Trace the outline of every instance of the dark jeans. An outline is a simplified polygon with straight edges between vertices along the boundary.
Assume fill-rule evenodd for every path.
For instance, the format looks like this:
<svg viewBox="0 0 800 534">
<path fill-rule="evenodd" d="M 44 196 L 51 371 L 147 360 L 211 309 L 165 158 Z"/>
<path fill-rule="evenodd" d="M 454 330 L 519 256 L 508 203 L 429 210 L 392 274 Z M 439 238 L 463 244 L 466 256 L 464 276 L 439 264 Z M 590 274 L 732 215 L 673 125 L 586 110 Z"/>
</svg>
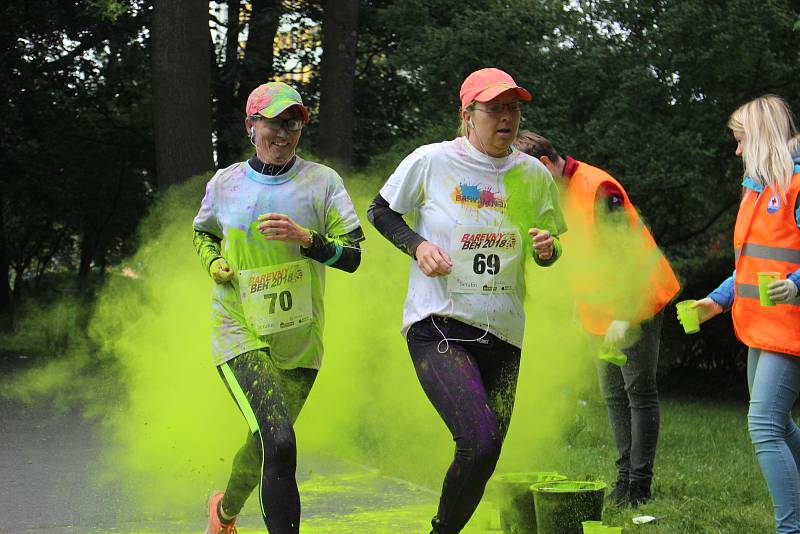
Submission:
<svg viewBox="0 0 800 534">
<path fill-rule="evenodd" d="M 659 432 L 660 415 L 656 376 L 663 311 L 641 325 L 641 335 L 635 343 L 623 351 L 629 359 L 622 368 L 598 359 L 598 368 L 601 390 L 606 401 L 609 419 L 619 455 L 616 462 L 619 478 L 649 489 L 653 474 L 653 468 Z"/>
<path fill-rule="evenodd" d="M 221 505 L 227 515 L 237 515 L 252 492 L 260 482 L 260 505 L 265 525 L 271 534 L 299 533 L 300 501 L 295 475 L 297 450 L 293 426 L 316 378 L 317 370 L 301 368 L 286 370 L 275 367 L 266 350 L 246 352 L 219 366 L 218 370 L 228 389 L 248 422 L 250 429 L 244 444 L 235 456 L 230 477 Z"/>
<path fill-rule="evenodd" d="M 445 476 L 437 514 L 432 523 L 438 533 L 447 534 L 460 532 L 474 512 L 482 497 L 487 482 L 495 468 L 508 427 L 513 408 L 520 360 L 520 349 L 488 333 L 481 341 L 448 341 L 447 347 L 442 341 L 443 337 L 436 326 L 450 339 L 475 339 L 483 335 L 483 329 L 476 328 L 455 320 L 436 316 L 435 325 L 429 317 L 412 325 L 407 334 L 408 347 L 419 380 L 427 396 L 451 432 L 456 445 L 454 459 Z M 448 350 L 440 354 L 439 348 Z"/>
</svg>

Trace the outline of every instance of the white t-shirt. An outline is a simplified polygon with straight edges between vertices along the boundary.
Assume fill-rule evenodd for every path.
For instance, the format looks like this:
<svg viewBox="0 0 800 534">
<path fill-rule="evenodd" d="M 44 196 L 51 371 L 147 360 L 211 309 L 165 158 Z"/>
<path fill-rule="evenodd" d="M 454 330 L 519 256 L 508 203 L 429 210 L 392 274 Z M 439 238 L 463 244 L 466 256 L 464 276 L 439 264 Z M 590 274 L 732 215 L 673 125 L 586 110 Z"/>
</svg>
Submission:
<svg viewBox="0 0 800 534">
<path fill-rule="evenodd" d="M 453 140 L 420 147 L 404 159 L 379 192 L 393 211 L 412 215 L 414 231 L 451 255 L 462 254 L 460 243 L 451 243 L 451 237 L 458 228 L 484 227 L 489 235 L 516 229 L 526 252 L 516 256 L 516 281 L 511 292 L 486 294 L 448 292 L 448 277 L 427 277 L 412 260 L 408 291 L 404 306 L 402 335 L 405 335 L 411 325 L 433 314 L 450 317 L 482 329 L 518 347 L 522 345 L 525 319 L 523 305 L 525 290 L 523 265 L 531 251 L 527 230 L 531 227 L 548 230 L 555 236 L 567 230 L 559 204 L 557 186 L 549 172 L 537 159 L 515 150 L 504 158 L 494 158 L 479 152 L 463 136 Z"/>
<path fill-rule="evenodd" d="M 271 176 L 258 173 L 246 162 L 238 163 L 217 172 L 207 185 L 206 193 L 194 222 L 194 228 L 222 238 L 222 254 L 234 273 L 303 260 L 298 244 L 264 239 L 257 229 L 259 215 L 271 212 L 287 214 L 299 225 L 325 235 L 344 235 L 358 228 L 360 224 L 340 176 L 333 170 L 323 165 L 306 161 L 298 157 L 291 169 L 283 175 Z M 323 298 L 325 282 L 325 266 L 307 258 L 310 268 L 312 323 L 260 337 L 250 326 L 245 318 L 239 293 L 239 280 L 235 275 L 231 282 L 215 286 L 212 293 L 212 345 L 215 364 L 219 365 L 242 353 L 267 347 L 278 368 L 305 367 L 319 369 L 323 354 L 322 336 L 324 321 Z"/>
</svg>

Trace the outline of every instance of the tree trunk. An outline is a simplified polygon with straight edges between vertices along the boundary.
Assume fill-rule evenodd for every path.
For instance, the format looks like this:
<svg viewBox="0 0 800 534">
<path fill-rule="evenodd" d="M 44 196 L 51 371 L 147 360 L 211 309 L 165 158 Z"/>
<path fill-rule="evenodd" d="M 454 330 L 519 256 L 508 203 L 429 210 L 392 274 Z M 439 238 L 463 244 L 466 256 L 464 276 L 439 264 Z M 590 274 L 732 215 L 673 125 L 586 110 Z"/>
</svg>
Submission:
<svg viewBox="0 0 800 534">
<path fill-rule="evenodd" d="M 93 270 L 92 267 L 94 264 L 100 274 L 104 274 L 105 264 L 105 256 L 107 251 L 104 247 L 104 232 L 107 226 L 101 225 L 94 227 L 87 224 L 81 234 L 80 245 L 80 260 L 77 278 L 77 287 L 79 291 L 84 291 L 90 287 L 90 279 Z"/>
<path fill-rule="evenodd" d="M 224 60 L 223 65 L 218 69 L 215 89 L 217 105 L 215 120 L 215 128 L 217 140 L 217 163 L 219 167 L 226 167 L 237 160 L 239 156 L 240 140 L 244 134 L 244 128 L 242 123 L 243 111 L 237 109 L 237 101 L 235 92 L 237 76 L 239 69 L 239 43 L 240 26 L 239 21 L 241 0 L 229 0 Z"/>
<path fill-rule="evenodd" d="M 4 213 L 4 201 L 2 197 L 2 191 L 0 191 L 0 329 L 2 329 L 4 321 L 4 317 L 8 317 L 11 313 L 10 261 L 5 236 L 6 231 L 3 213 Z"/>
<path fill-rule="evenodd" d="M 91 266 L 97 252 L 97 248 L 100 238 L 100 231 L 93 228 L 87 223 L 82 233 L 80 243 L 80 262 L 77 276 L 78 282 L 78 286 L 82 288 L 86 287 L 91 270 Z"/>
<path fill-rule="evenodd" d="M 213 169 L 212 141 L 211 82 L 209 47 L 209 21 L 208 3 L 195 0 L 155 0 L 152 28 L 153 96 L 154 130 L 157 178 L 160 189 L 164 190 L 172 185 L 181 183 L 191 176 Z"/>
<path fill-rule="evenodd" d="M 352 165 L 353 159 L 354 93 L 354 79 L 358 30 L 358 20 L 359 2 L 355 0 L 325 0 L 323 18 L 322 56 L 320 73 L 321 79 L 318 150 L 321 157 L 337 161 L 346 166 Z"/>
<path fill-rule="evenodd" d="M 246 101 L 251 91 L 259 85 L 270 81 L 273 76 L 273 58 L 274 42 L 283 8 L 281 0 L 252 0 L 252 11 L 248 28 L 248 37 L 240 73 L 238 97 L 239 107 L 243 117 Z"/>
</svg>

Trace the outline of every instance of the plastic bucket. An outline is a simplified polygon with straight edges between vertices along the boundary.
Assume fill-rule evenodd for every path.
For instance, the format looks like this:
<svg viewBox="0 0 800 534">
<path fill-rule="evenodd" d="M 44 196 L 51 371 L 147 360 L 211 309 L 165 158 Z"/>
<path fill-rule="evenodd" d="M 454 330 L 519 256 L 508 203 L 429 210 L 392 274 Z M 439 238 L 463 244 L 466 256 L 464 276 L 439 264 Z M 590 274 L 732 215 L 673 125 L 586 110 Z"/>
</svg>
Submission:
<svg viewBox="0 0 800 534">
<path fill-rule="evenodd" d="M 531 486 L 535 504 L 535 512 L 538 534 L 582 534 L 583 530 L 582 522 L 592 520 L 601 521 L 602 515 L 604 496 L 607 486 L 604 482 L 596 481 L 553 481 L 537 483 Z"/>
<path fill-rule="evenodd" d="M 491 485 L 499 510 L 501 528 L 505 534 L 537 534 L 533 495 L 531 491 L 531 486 L 536 483 L 548 481 L 557 481 L 566 480 L 567 476 L 552 472 L 529 472 L 511 473 L 493 476 Z"/>
</svg>

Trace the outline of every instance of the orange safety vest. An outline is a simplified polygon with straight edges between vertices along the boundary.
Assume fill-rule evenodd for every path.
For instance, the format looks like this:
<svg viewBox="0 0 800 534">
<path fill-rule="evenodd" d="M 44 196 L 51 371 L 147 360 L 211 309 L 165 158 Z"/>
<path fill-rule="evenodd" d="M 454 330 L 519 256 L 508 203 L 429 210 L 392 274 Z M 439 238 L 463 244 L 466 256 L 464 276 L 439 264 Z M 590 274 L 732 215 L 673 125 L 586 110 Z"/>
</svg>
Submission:
<svg viewBox="0 0 800 534">
<path fill-rule="evenodd" d="M 741 201 L 734 232 L 734 249 L 736 261 L 735 286 L 735 296 L 732 311 L 735 332 L 738 339 L 750 347 L 800 356 L 800 298 L 772 307 L 760 306 L 757 276 L 758 272 L 775 271 L 785 275 L 800 268 L 800 230 L 797 225 L 793 203 L 800 191 L 800 173 L 793 175 L 787 195 L 783 198 L 769 186 L 760 194 L 748 188 Z"/>
<path fill-rule="evenodd" d="M 566 197 L 565 214 L 569 228 L 584 226 L 593 234 L 596 230 L 595 212 L 597 192 L 603 184 L 611 183 L 622 193 L 624 201 L 623 206 L 631 228 L 635 232 L 640 232 L 641 240 L 641 250 L 629 252 L 637 256 L 636 261 L 641 257 L 643 265 L 648 265 L 647 258 L 653 260 L 649 278 L 643 278 L 650 290 L 643 303 L 636 311 L 633 321 L 638 323 L 650 318 L 663 309 L 680 290 L 680 285 L 667 260 L 658 248 L 652 236 L 630 201 L 626 192 L 619 182 L 602 170 L 582 162 L 578 162 L 577 169 L 570 178 Z M 590 332 L 597 335 L 604 335 L 612 320 L 626 316 L 625 310 L 619 310 L 614 301 L 597 302 L 596 293 L 606 281 L 601 272 L 594 275 L 587 275 L 575 287 L 579 316 L 585 328 Z"/>
</svg>

